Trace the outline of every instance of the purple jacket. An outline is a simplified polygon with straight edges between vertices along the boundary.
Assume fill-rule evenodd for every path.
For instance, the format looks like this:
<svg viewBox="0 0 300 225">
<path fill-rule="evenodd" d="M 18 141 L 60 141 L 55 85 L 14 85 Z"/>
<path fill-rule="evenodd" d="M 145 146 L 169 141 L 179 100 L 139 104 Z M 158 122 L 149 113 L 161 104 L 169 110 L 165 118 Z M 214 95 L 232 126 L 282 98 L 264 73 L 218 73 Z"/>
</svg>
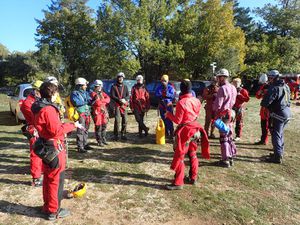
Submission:
<svg viewBox="0 0 300 225">
<path fill-rule="evenodd" d="M 227 110 L 231 110 L 236 101 L 237 91 L 235 87 L 236 86 L 234 86 L 228 82 L 227 82 L 219 88 L 217 94 L 215 101 L 214 99 L 213 107 L 214 113 L 215 111 L 217 116 L 218 115 L 222 112 Z"/>
</svg>

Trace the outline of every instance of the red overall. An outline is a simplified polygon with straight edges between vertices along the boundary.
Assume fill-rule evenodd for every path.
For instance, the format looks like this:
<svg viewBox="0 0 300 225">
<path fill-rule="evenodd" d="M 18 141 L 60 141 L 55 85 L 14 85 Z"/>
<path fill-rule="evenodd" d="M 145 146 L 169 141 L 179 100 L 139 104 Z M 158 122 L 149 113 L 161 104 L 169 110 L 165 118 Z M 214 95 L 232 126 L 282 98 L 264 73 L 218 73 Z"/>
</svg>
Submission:
<svg viewBox="0 0 300 225">
<path fill-rule="evenodd" d="M 200 131 L 202 135 L 201 142 L 202 156 L 208 160 L 210 156 L 209 151 L 209 144 L 207 135 L 205 131 L 201 126 L 196 120 L 198 116 L 200 111 L 201 105 L 200 101 L 189 93 L 181 96 L 179 101 L 176 106 L 176 112 L 174 116 L 171 112 L 166 112 L 166 117 L 175 123 L 179 124 L 175 132 L 175 146 L 173 160 L 171 165 L 171 169 L 175 170 L 175 176 L 174 185 L 179 186 L 184 184 L 184 172 L 185 168 L 184 159 L 185 155 L 188 154 L 190 161 L 190 174 L 189 172 L 190 179 L 196 180 L 198 172 L 198 159 L 196 153 L 197 148 L 197 144 L 190 140 L 196 132 Z"/>
<path fill-rule="evenodd" d="M 243 88 L 237 88 L 238 93 L 237 94 L 236 101 L 233 107 L 234 111 L 235 109 L 236 117 L 236 122 L 235 131 L 236 137 L 241 137 L 243 125 L 243 119 L 244 115 L 243 108 L 246 102 L 248 102 L 250 99 L 249 94 L 247 90 Z"/>
<path fill-rule="evenodd" d="M 261 129 L 262 133 L 260 142 L 266 144 L 268 143 L 269 122 L 269 118 L 270 114 L 268 109 L 265 107 L 261 107 L 260 111 L 261 125 Z M 256 93 L 256 98 L 258 99 L 262 99 L 265 94 L 266 94 L 268 89 L 268 85 L 267 84 L 263 84 Z"/>
<path fill-rule="evenodd" d="M 52 106 L 44 106 L 39 112 L 35 114 L 34 119 L 34 123 L 40 137 L 46 140 L 52 140 L 56 149 L 59 144 L 62 151 L 58 154 L 59 163 L 57 168 L 50 168 L 48 164 L 43 163 L 44 167 L 43 194 L 44 203 L 43 208 L 43 212 L 48 213 L 56 213 L 60 207 L 60 203 L 63 197 L 63 193 L 64 175 L 66 160 L 66 153 L 64 144 L 64 140 L 65 134 L 75 129 L 74 123 L 62 123 L 60 119 L 58 110 Z"/>
<path fill-rule="evenodd" d="M 42 160 L 34 153 L 33 149 L 33 145 L 37 138 L 36 135 L 37 133 L 35 128 L 34 127 L 34 115 L 32 111 L 31 110 L 32 104 L 37 100 L 32 92 L 24 101 L 20 109 L 24 116 L 27 124 L 27 129 L 28 131 L 32 136 L 29 141 L 30 151 L 30 169 L 33 180 L 34 179 L 40 178 L 42 173 Z"/>
<path fill-rule="evenodd" d="M 299 86 L 295 81 L 291 80 L 292 81 L 288 81 L 287 83 L 290 89 L 291 95 L 291 99 L 293 100 L 297 100 L 298 98 L 298 86 Z"/>
<path fill-rule="evenodd" d="M 210 134 L 211 135 L 213 135 L 214 129 L 215 128 L 213 125 L 212 120 L 213 120 L 215 116 L 213 110 L 213 103 L 216 97 L 216 94 L 218 90 L 218 87 L 215 85 L 211 85 L 207 87 L 206 87 L 203 92 L 203 99 L 206 100 L 205 111 L 205 123 L 204 128 L 208 136 L 209 132 L 209 127 L 211 127 Z"/>
<path fill-rule="evenodd" d="M 106 94 L 107 93 L 101 92 L 101 98 L 96 92 L 92 92 L 91 94 L 92 102 L 92 112 L 93 118 L 95 125 L 99 126 L 100 125 L 107 124 L 108 120 L 108 114 L 106 106 L 110 101 L 110 97 Z"/>
<path fill-rule="evenodd" d="M 130 102 L 130 107 L 132 110 L 132 111 L 136 110 L 140 113 L 144 112 L 149 110 L 150 106 L 150 103 L 149 94 L 145 87 L 142 84 L 141 88 L 136 85 L 134 85 L 131 91 Z"/>
</svg>

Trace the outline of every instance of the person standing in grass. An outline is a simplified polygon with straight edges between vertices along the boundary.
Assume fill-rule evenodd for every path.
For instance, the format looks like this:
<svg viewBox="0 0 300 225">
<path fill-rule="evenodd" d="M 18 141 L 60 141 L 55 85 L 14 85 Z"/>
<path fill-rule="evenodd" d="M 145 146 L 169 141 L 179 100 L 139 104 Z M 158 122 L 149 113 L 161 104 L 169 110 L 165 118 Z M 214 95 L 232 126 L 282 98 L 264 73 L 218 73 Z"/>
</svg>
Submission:
<svg viewBox="0 0 300 225">
<path fill-rule="evenodd" d="M 212 82 L 208 87 L 207 87 L 204 89 L 203 94 L 203 98 L 206 102 L 205 107 L 205 123 L 204 127 L 207 134 L 209 134 L 209 127 L 210 129 L 210 133 L 209 138 L 215 138 L 215 134 L 214 133 L 215 127 L 212 122 L 213 118 L 214 118 L 213 103 L 216 97 L 218 89 L 217 82 L 214 78 Z"/>
<path fill-rule="evenodd" d="M 88 92 L 86 91 L 88 82 L 85 78 L 79 78 L 75 79 L 75 90 L 71 92 L 70 99 L 72 103 L 76 108 L 79 114 L 79 122 L 83 127 L 84 125 L 85 129 L 77 129 L 77 135 L 76 139 L 78 151 L 80 153 L 86 153 L 88 149 L 89 150 L 90 150 L 94 149 L 88 144 L 88 132 L 90 124 L 91 117 L 90 114 L 90 108 L 91 98 Z"/>
<path fill-rule="evenodd" d="M 159 99 L 159 104 L 158 106 L 160 114 L 161 117 L 164 122 L 165 126 L 165 133 L 168 138 L 173 138 L 174 128 L 172 121 L 167 118 L 165 118 L 165 114 L 167 111 L 173 113 L 173 101 L 175 98 L 175 90 L 171 83 L 169 81 L 169 76 L 164 74 L 161 78 L 161 84 L 159 84 L 155 92 L 155 96 Z"/>
<path fill-rule="evenodd" d="M 139 137 L 143 136 L 142 132 L 145 131 L 144 135 L 147 136 L 148 134 L 149 129 L 144 123 L 144 119 L 145 113 L 149 110 L 150 106 L 150 103 L 149 94 L 144 84 L 143 83 L 143 76 L 139 74 L 136 78 L 137 83 L 132 87 L 130 99 L 130 105 L 131 109 L 135 116 L 135 118 L 138 123 L 138 127 Z"/>
<path fill-rule="evenodd" d="M 260 110 L 261 128 L 261 137 L 259 141 L 255 142 L 256 145 L 267 145 L 268 141 L 269 123 L 269 110 L 265 107 L 261 106 Z M 262 99 L 267 92 L 269 87 L 268 80 L 268 78 L 266 74 L 262 74 L 259 79 L 259 84 L 261 84 L 261 85 L 255 95 L 257 99 Z"/>
<path fill-rule="evenodd" d="M 235 112 L 236 119 L 234 120 L 236 121 L 235 128 L 235 134 L 236 136 L 234 140 L 237 141 L 239 141 L 241 137 L 243 125 L 244 115 L 244 111 L 245 103 L 249 101 L 250 99 L 249 94 L 247 90 L 241 87 L 241 85 L 242 83 L 240 78 L 234 78 L 232 84 L 236 87 L 237 93 L 236 101 L 233 107 L 233 109 Z"/>
<path fill-rule="evenodd" d="M 115 103 L 114 113 L 115 117 L 114 126 L 114 140 L 117 141 L 119 140 L 119 133 L 121 133 L 121 139 L 122 140 L 126 141 L 127 140 L 126 133 L 128 116 L 127 115 L 127 109 L 129 101 L 129 91 L 127 85 L 123 82 L 125 78 L 125 74 L 123 72 L 119 72 L 117 75 L 117 79 L 115 84 L 111 87 L 111 91 L 110 92 L 111 98 Z M 121 132 L 120 131 L 120 121 L 121 123 Z"/>
<path fill-rule="evenodd" d="M 108 145 L 106 138 L 106 130 L 109 116 L 107 110 L 106 106 L 110 101 L 110 97 L 102 90 L 103 86 L 103 82 L 100 80 L 96 80 L 93 86 L 94 86 L 93 90 L 90 95 L 91 95 L 92 115 L 94 121 L 95 127 L 95 134 L 98 145 L 98 146 L 103 147 L 104 145 Z"/>
<path fill-rule="evenodd" d="M 272 70 L 267 73 L 268 77 L 270 86 L 268 90 L 261 103 L 261 106 L 268 108 L 270 112 L 270 130 L 271 132 L 273 149 L 274 153 L 270 155 L 271 156 L 265 160 L 268 162 L 281 164 L 282 162 L 284 151 L 284 129 L 286 125 L 291 117 L 290 102 L 290 90 L 288 86 L 284 81 L 285 80 L 280 79 L 280 72 L 276 70 Z"/>
<path fill-rule="evenodd" d="M 43 143 L 42 148 L 48 151 L 57 154 L 47 154 L 49 155 L 56 156 L 50 160 L 43 159 L 44 176 L 43 185 L 43 196 L 44 204 L 42 210 L 47 216 L 47 220 L 54 220 L 68 216 L 70 214 L 69 210 L 61 208 L 61 201 L 63 197 L 63 191 L 66 162 L 66 152 L 64 142 L 65 135 L 76 128 L 81 129 L 85 128 L 79 123 L 62 123 L 59 114 L 59 108 L 55 102 L 57 95 L 57 86 L 49 82 L 44 82 L 40 88 L 41 98 L 34 102 L 31 109 L 34 115 L 34 125 L 37 130 L 39 136 L 39 140 Z"/>
<path fill-rule="evenodd" d="M 209 151 L 209 144 L 207 135 L 205 131 L 202 127 L 197 120 L 198 116 L 200 112 L 201 105 L 200 100 L 192 96 L 191 89 L 192 85 L 189 80 L 183 80 L 180 85 L 181 94 L 178 101 L 176 105 L 176 109 L 175 116 L 172 112 L 166 111 L 165 117 L 178 125 L 175 132 L 174 151 L 173 162 L 172 160 L 171 169 L 175 171 L 175 178 L 172 184 L 165 186 L 169 190 L 178 190 L 183 188 L 184 182 L 195 185 L 197 181 L 198 172 L 198 168 L 199 164 L 196 152 L 197 148 L 197 144 L 201 142 L 202 156 L 208 160 L 210 156 Z M 185 178 L 184 175 L 185 169 L 184 158 L 187 153 L 190 160 L 190 167 L 189 176 Z"/>
<path fill-rule="evenodd" d="M 29 142 L 30 152 L 30 168 L 32 179 L 32 186 L 37 187 L 42 186 L 42 160 L 34 153 L 33 146 L 38 136 L 38 134 L 34 126 L 34 115 L 32 111 L 31 110 L 33 103 L 37 101 L 40 97 L 40 93 L 39 89 L 43 82 L 39 80 L 37 80 L 32 83 L 33 90 L 27 97 L 22 104 L 20 109 L 24 116 L 26 121 L 26 125 L 22 127 L 22 130 L 24 134 L 28 138 Z"/>
<path fill-rule="evenodd" d="M 233 158 L 236 154 L 236 147 L 233 141 L 232 134 L 232 125 L 234 111 L 232 109 L 236 101 L 237 94 L 237 90 L 233 85 L 229 83 L 228 79 L 229 77 L 229 73 L 227 69 L 222 69 L 216 74 L 219 87 L 216 98 L 213 105 L 213 109 L 216 115 L 214 119 L 221 119 L 230 129 L 229 133 L 220 132 L 221 157 L 219 164 L 219 166 L 225 167 L 227 168 L 233 165 Z"/>
</svg>

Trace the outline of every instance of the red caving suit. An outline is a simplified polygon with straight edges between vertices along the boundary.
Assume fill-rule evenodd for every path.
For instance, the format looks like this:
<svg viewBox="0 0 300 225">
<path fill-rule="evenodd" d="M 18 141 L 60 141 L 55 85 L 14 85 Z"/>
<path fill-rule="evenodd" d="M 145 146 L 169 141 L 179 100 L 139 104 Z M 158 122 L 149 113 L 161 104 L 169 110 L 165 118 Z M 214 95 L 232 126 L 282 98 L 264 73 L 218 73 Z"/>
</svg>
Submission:
<svg viewBox="0 0 300 225">
<path fill-rule="evenodd" d="M 43 162 L 44 168 L 43 193 L 44 204 L 43 207 L 43 212 L 48 213 L 56 213 L 60 207 L 60 203 L 63 197 L 63 190 L 64 180 L 66 161 L 66 154 L 64 142 L 65 134 L 70 132 L 75 129 L 75 125 L 72 123 L 63 123 L 61 122 L 58 109 L 51 105 L 45 105 L 47 106 L 42 106 L 37 110 L 33 110 L 34 114 L 34 124 L 38 132 L 40 137 L 48 141 L 53 141 L 54 147 L 57 149 L 61 149 L 61 151 L 58 155 L 58 165 L 53 168 Z"/>
<path fill-rule="evenodd" d="M 174 185 L 180 186 L 184 184 L 184 168 L 185 170 L 184 159 L 185 155 L 188 153 L 190 161 L 190 171 L 189 175 L 191 179 L 196 180 L 198 172 L 198 159 L 196 153 L 197 147 L 197 143 L 190 140 L 196 132 L 201 131 L 201 144 L 202 156 L 207 159 L 210 158 L 208 137 L 205 131 L 202 127 L 197 121 L 201 106 L 200 102 L 197 98 L 193 97 L 191 93 L 180 96 L 180 99 L 176 105 L 176 112 L 174 116 L 171 112 L 166 112 L 166 117 L 178 125 L 175 132 L 175 141 L 173 161 L 172 162 L 171 167 L 175 172 L 175 176 Z"/>
<path fill-rule="evenodd" d="M 33 149 L 33 145 L 37 138 L 37 132 L 34 126 L 34 115 L 32 111 L 31 110 L 32 105 L 36 100 L 34 93 L 30 93 L 27 97 L 23 102 L 20 109 L 24 116 L 27 124 L 27 130 L 30 134 L 32 136 L 29 140 L 30 152 L 30 169 L 33 180 L 34 179 L 40 178 L 42 173 L 42 160 L 34 153 Z"/>
<path fill-rule="evenodd" d="M 246 102 L 248 102 L 250 99 L 249 94 L 247 90 L 243 88 L 237 88 L 237 94 L 236 101 L 233 107 L 233 110 L 235 110 L 236 116 L 236 122 L 235 131 L 236 137 L 241 137 L 243 125 L 244 110 L 243 108 Z"/>
</svg>

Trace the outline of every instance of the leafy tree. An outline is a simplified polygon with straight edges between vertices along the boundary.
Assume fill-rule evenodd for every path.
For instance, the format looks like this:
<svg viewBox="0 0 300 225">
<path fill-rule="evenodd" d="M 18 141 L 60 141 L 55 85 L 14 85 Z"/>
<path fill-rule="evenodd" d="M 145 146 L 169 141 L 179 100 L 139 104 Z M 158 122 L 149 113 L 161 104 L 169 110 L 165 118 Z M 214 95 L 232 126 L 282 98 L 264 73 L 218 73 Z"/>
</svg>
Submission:
<svg viewBox="0 0 300 225">
<path fill-rule="evenodd" d="M 299 63 L 300 61 L 300 43 L 299 39 L 300 21 L 299 14 L 300 16 L 300 11 L 299 1 L 293 0 L 280 0 L 278 5 L 267 4 L 263 8 L 255 10 L 263 19 L 263 21 L 257 24 L 260 29 L 256 38 L 248 42 L 248 48 L 246 60 L 247 68 L 244 74 L 248 74 L 253 77 L 257 76 L 259 72 L 265 72 L 270 69 L 277 69 L 284 73 L 296 73 L 300 71 Z"/>
<path fill-rule="evenodd" d="M 4 60 L 10 53 L 6 46 L 4 46 L 4 45 L 0 43 L 0 61 Z"/>
<path fill-rule="evenodd" d="M 235 27 L 232 5 L 231 3 L 221 4 L 221 1 L 217 0 L 209 0 L 207 1 L 196 1 L 194 5 L 186 4 L 179 16 L 178 22 L 175 27 L 174 38 L 178 41 L 183 44 L 183 48 L 185 52 L 184 65 L 185 68 L 188 73 L 192 74 L 193 79 L 202 78 L 210 74 L 210 63 L 217 62 L 218 68 L 225 67 L 234 73 L 241 71 L 244 67 L 243 63 L 245 54 L 245 37 L 243 32 L 239 27 Z"/>
<path fill-rule="evenodd" d="M 105 33 L 105 37 L 103 42 L 104 46 L 112 49 L 119 59 L 118 67 L 122 68 L 132 74 L 140 69 L 146 76 L 148 80 L 159 77 L 163 72 L 169 72 L 171 65 L 177 64 L 178 60 L 183 58 L 183 52 L 180 45 L 174 43 L 169 39 L 167 34 L 168 28 L 173 21 L 174 14 L 176 13 L 178 4 L 176 0 L 164 1 L 155 1 L 151 0 L 139 1 L 125 1 L 117 0 L 111 1 L 107 0 L 99 7 L 98 14 L 98 28 L 100 33 Z"/>
<path fill-rule="evenodd" d="M 86 4 L 87 0 L 58 0 L 52 2 L 48 9 L 49 10 L 44 10 L 45 18 L 41 20 L 37 20 L 38 24 L 37 33 L 37 38 L 40 47 L 46 44 L 49 46 L 49 50 L 54 56 L 57 51 L 61 52 L 66 67 L 65 68 L 66 72 L 70 74 L 70 79 L 72 83 L 76 77 L 83 76 L 88 79 L 92 76 L 91 65 L 92 65 L 91 58 L 92 51 L 95 46 L 94 40 L 95 30 L 95 23 L 91 16 L 92 11 Z"/>
</svg>

